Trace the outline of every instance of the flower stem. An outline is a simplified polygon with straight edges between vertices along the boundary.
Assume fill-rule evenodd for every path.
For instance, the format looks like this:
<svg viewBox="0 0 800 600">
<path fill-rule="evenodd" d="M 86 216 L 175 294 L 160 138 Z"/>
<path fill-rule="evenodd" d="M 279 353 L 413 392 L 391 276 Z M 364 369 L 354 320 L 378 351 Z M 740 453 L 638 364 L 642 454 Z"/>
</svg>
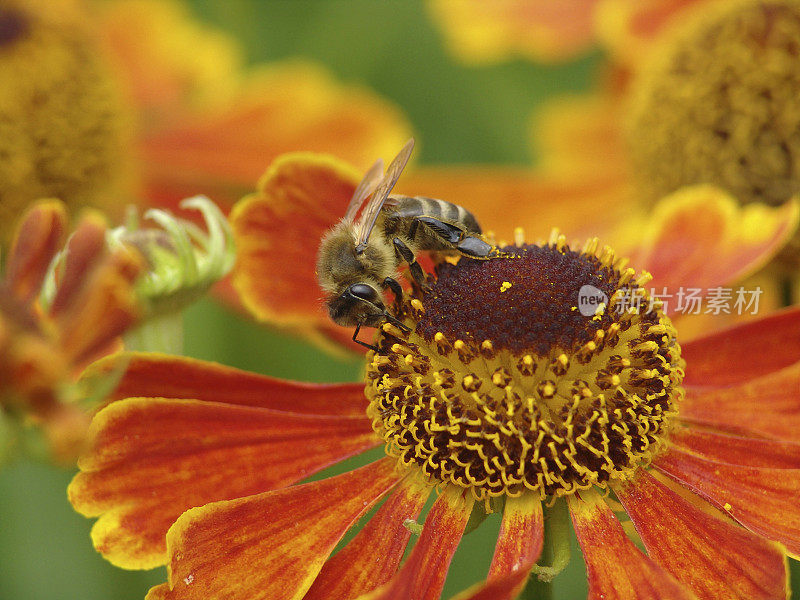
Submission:
<svg viewBox="0 0 800 600">
<path fill-rule="evenodd" d="M 544 506 L 544 541 L 542 553 L 537 565 L 533 568 L 527 584 L 519 598 L 521 600 L 550 600 L 554 597 L 552 582 L 553 578 L 565 568 L 570 559 L 570 547 L 569 532 L 570 522 L 566 503 L 563 499 L 559 499 L 550 507 Z"/>
<path fill-rule="evenodd" d="M 158 352 L 173 354 L 183 354 L 183 312 L 177 311 L 149 318 L 137 328 L 124 335 L 125 350 L 137 351 Z"/>
</svg>

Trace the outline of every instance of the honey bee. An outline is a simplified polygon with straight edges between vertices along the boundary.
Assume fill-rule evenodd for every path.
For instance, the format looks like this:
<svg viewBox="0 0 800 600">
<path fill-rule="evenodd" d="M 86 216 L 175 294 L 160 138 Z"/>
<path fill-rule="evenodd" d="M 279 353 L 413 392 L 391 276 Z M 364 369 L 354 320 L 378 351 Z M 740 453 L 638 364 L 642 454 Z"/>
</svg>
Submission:
<svg viewBox="0 0 800 600">
<path fill-rule="evenodd" d="M 380 159 L 369 169 L 355 191 L 344 216 L 321 240 L 317 263 L 317 274 L 319 283 L 327 298 L 327 307 L 332 321 L 343 326 L 356 326 L 352 340 L 370 349 L 374 347 L 357 339 L 361 326 L 376 327 L 387 321 L 407 330 L 406 326 L 388 312 L 382 294 L 388 287 L 399 300 L 403 290 L 397 279 L 397 270 L 402 262 L 407 262 L 412 279 L 424 288 L 426 276 L 415 257 L 415 252 L 424 251 L 461 254 L 476 259 L 488 259 L 501 256 L 496 247 L 481 239 L 481 228 L 473 215 L 462 207 L 439 199 L 389 195 L 410 157 L 415 142 L 411 138 L 392 161 L 385 173 Z"/>
</svg>

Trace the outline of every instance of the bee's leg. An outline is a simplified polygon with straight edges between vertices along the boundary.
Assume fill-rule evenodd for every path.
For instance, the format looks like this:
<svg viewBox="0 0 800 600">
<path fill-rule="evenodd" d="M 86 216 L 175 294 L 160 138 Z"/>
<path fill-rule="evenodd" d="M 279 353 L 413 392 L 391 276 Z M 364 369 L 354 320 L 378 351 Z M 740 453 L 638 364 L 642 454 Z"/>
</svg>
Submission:
<svg viewBox="0 0 800 600">
<path fill-rule="evenodd" d="M 405 333 L 411 333 L 411 328 L 401 321 L 392 315 L 387 313 L 384 314 L 387 321 L 401 329 Z"/>
<path fill-rule="evenodd" d="M 456 225 L 428 216 L 416 217 L 415 222 L 421 222 L 432 232 L 463 255 L 477 259 L 486 259 L 495 258 L 501 255 L 496 248 L 479 237 Z"/>
<path fill-rule="evenodd" d="M 397 237 L 396 236 L 393 240 L 394 247 L 399 256 L 409 264 L 410 273 L 415 282 L 423 288 L 427 287 L 427 278 L 422 268 L 417 261 L 413 252 L 404 242 Z"/>
<path fill-rule="evenodd" d="M 377 346 L 358 340 L 357 337 L 360 331 L 362 325 L 359 323 L 356 327 L 355 331 L 353 335 L 352 340 L 356 343 L 362 346 L 377 352 L 380 350 Z"/>
<path fill-rule="evenodd" d="M 383 284 L 385 288 L 387 287 L 391 290 L 395 297 L 397 301 L 401 300 L 403 296 L 403 291 L 401 286 L 398 281 L 391 277 L 384 278 Z"/>
</svg>

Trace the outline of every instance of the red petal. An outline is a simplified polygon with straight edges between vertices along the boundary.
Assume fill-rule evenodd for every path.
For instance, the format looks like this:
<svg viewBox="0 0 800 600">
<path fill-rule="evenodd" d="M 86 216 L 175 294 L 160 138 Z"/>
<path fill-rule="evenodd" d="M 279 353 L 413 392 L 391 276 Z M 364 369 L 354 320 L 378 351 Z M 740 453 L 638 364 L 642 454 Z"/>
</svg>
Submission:
<svg viewBox="0 0 800 600">
<path fill-rule="evenodd" d="M 617 495 L 631 518 L 650 556 L 676 578 L 693 590 L 700 600 L 742 600 L 769 600 L 787 597 L 787 565 L 781 547 L 729 522 L 705 512 L 697 505 L 705 502 L 695 497 L 696 504 L 682 497 L 646 472 L 642 472 L 631 484 L 617 490 Z"/>
<path fill-rule="evenodd" d="M 200 401 L 134 398 L 113 403 L 96 415 L 90 433 L 90 449 L 79 461 L 81 470 L 69 487 L 70 500 L 78 511 L 88 516 L 101 516 L 92 533 L 95 546 L 113 563 L 130 568 L 147 568 L 163 563 L 165 559 L 164 534 L 177 517 L 187 509 L 214 501 L 236 498 L 286 486 L 341 460 L 377 445 L 379 441 L 366 419 L 285 413 L 262 408 Z"/>
<path fill-rule="evenodd" d="M 654 461 L 653 465 L 705 498 L 750 530 L 768 539 L 782 543 L 793 556 L 800 555 L 800 506 L 797 501 L 800 496 L 800 469 L 775 469 L 732 465 L 703 459 L 672 447 L 672 449 Z"/>
<path fill-rule="evenodd" d="M 409 484 L 396 491 L 357 535 L 339 552 L 325 564 L 308 593 L 304 596 L 304 600 L 348 600 L 370 591 L 385 583 L 396 573 L 410 537 L 410 530 L 403 524 L 406 519 L 416 520 L 430 492 L 430 488 L 413 487 Z"/>
<path fill-rule="evenodd" d="M 15 234 L 7 259 L 5 279 L 13 295 L 21 302 L 31 302 L 38 293 L 52 259 L 63 244 L 67 220 L 66 209 L 60 201 L 43 201 L 38 203 L 24 214 Z"/>
<path fill-rule="evenodd" d="M 597 497 L 584 501 L 575 496 L 568 496 L 569 503 L 576 534 L 584 555 L 589 583 L 589 600 L 613 599 L 618 600 L 694 600 L 694 596 L 658 565 L 638 550 L 626 535 L 613 513 L 603 500 Z"/>
<path fill-rule="evenodd" d="M 741 325 L 689 342 L 682 346 L 682 355 L 687 363 L 684 385 L 701 387 L 736 385 L 784 368 L 800 361 L 800 308 L 795 307 L 772 314 L 762 319 Z"/>
<path fill-rule="evenodd" d="M 109 399 L 113 400 L 131 397 L 156 397 L 193 399 L 264 408 L 278 411 L 347 417 L 359 417 L 368 422 L 365 412 L 368 403 L 365 397 L 363 384 L 321 384 L 292 382 L 240 370 L 215 363 L 190 358 L 154 353 L 122 353 L 97 361 L 86 370 L 84 378 L 105 377 L 117 370 L 125 369 L 123 377 Z"/>
<path fill-rule="evenodd" d="M 685 421 L 715 428 L 741 432 L 791 441 L 797 440 L 800 429 L 800 402 L 797 392 L 800 388 L 800 362 L 783 369 L 733 387 L 704 389 L 688 388 L 686 397 L 680 408 L 680 418 Z"/>
<path fill-rule="evenodd" d="M 773 468 L 800 469 L 800 443 L 765 440 L 684 428 L 680 428 L 670 434 L 670 442 L 681 449 L 700 456 L 705 459 L 737 465 Z"/>
<path fill-rule="evenodd" d="M 167 541 L 170 556 L 169 573 L 170 592 L 162 597 L 176 600 L 223 598 L 230 600 L 273 600 L 277 598 L 300 599 L 310 586 L 323 564 L 347 530 L 396 484 L 397 479 L 391 459 L 384 459 L 343 475 L 286 489 L 198 507 L 184 513 L 169 530 Z"/>
<path fill-rule="evenodd" d="M 468 520 L 473 502 L 471 498 L 463 498 L 461 491 L 446 489 L 434 504 L 426 518 L 422 534 L 401 569 L 386 585 L 362 597 L 358 600 L 397 600 L 404 598 L 419 600 L 438 600 L 442 591 L 451 560 L 461 539 Z"/>
<path fill-rule="evenodd" d="M 538 495 L 528 493 L 517 498 L 507 497 L 501 527 L 487 581 L 457 595 L 453 600 L 509 600 L 516 597 L 528 578 L 529 572 L 540 556 L 543 544 L 544 523 L 541 502 Z"/>
</svg>

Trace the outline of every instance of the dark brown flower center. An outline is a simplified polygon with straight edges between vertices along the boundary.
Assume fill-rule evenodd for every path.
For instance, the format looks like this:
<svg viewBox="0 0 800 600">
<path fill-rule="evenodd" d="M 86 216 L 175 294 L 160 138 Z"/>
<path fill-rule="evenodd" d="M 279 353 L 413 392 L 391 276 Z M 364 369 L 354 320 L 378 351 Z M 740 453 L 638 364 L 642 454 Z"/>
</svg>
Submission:
<svg viewBox="0 0 800 600">
<path fill-rule="evenodd" d="M 595 239 L 578 252 L 570 250 L 556 234 L 548 245 L 504 248 L 509 257 L 487 261 L 460 260 L 457 264 L 441 264 L 430 289 L 413 293 L 396 306 L 398 316 L 411 330 L 408 334 L 395 325 L 384 324 L 367 370 L 371 417 L 376 431 L 386 440 L 387 451 L 405 465 L 419 468 L 434 483 L 444 482 L 470 489 L 477 500 L 536 489 L 543 497 L 564 494 L 628 477 L 657 451 L 682 394 L 682 363 L 673 325 L 643 287 L 649 275 L 636 276 L 607 247 L 598 252 Z"/>
</svg>

